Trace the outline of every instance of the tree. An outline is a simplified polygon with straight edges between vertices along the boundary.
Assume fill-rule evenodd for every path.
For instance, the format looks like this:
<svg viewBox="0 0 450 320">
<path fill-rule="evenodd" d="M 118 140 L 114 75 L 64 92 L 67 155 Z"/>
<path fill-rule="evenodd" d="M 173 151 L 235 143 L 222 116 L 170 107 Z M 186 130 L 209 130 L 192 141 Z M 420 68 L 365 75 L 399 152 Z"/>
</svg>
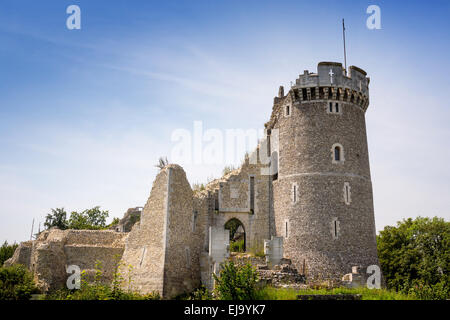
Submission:
<svg viewBox="0 0 450 320">
<path fill-rule="evenodd" d="M 414 220 L 410 218 L 397 223 L 396 227 L 388 226 L 383 229 L 377 237 L 378 254 L 382 270 L 387 283 L 388 288 L 399 290 L 408 291 L 421 289 L 421 291 L 427 289 L 435 296 L 445 296 L 450 297 L 449 293 L 450 277 L 449 273 L 450 255 L 450 223 L 441 218 L 435 217 L 431 219 L 419 217 Z M 439 289 L 441 292 L 434 292 Z"/>
<path fill-rule="evenodd" d="M 87 209 L 80 213 L 74 211 L 71 214 L 68 225 L 70 229 L 79 229 L 77 230 L 86 229 L 96 230 L 106 228 L 106 219 L 109 215 L 109 211 L 105 210 L 105 211 L 100 210 L 99 205 L 91 209 Z"/>
<path fill-rule="evenodd" d="M 67 229 L 68 225 L 67 219 L 66 218 L 67 214 L 64 208 L 58 208 L 54 209 L 51 209 L 52 213 L 47 215 L 46 218 L 44 225 L 48 229 L 52 227 L 57 227 L 62 230 Z"/>
<path fill-rule="evenodd" d="M 0 267 L 0 300 L 30 300 L 32 293 L 38 293 L 38 290 L 35 285 L 32 274 L 28 271 L 26 267 L 22 265 L 15 265 L 8 267 Z"/>
<path fill-rule="evenodd" d="M 6 240 L 0 248 L 0 268 L 4 263 L 5 261 L 12 257 L 15 251 L 18 246 L 19 245 L 15 243 L 11 245 L 10 246 Z"/>
</svg>

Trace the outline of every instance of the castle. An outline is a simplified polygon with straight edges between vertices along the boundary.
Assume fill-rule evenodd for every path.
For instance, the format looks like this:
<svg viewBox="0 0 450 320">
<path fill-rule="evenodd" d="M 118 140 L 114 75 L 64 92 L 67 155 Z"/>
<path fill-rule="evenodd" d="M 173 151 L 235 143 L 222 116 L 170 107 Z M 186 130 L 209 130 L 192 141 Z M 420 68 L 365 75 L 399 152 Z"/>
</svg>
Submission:
<svg viewBox="0 0 450 320">
<path fill-rule="evenodd" d="M 365 120 L 365 113 L 369 104 L 369 79 L 365 71 L 353 66 L 349 67 L 348 74 L 341 63 L 320 62 L 316 73 L 303 72 L 285 95 L 283 86 L 274 100 L 272 115 L 265 125 L 266 136 L 252 154 L 248 155 L 241 167 L 210 183 L 201 191 L 193 191 L 182 168 L 174 164 L 168 165 L 159 172 L 153 184 L 149 199 L 142 210 L 141 218 L 129 232 L 65 230 L 49 230 L 42 233 L 37 240 L 22 243 L 9 263 L 24 263 L 31 269 L 44 288 L 51 289 L 65 284 L 67 266 L 74 264 L 91 272 L 97 259 L 103 260 L 106 274 L 111 276 L 113 256 L 119 254 L 124 265 L 131 265 L 132 288 L 143 293 L 157 291 L 164 297 L 172 297 L 195 288 L 202 283 L 211 288 L 212 275 L 229 254 L 229 231 L 223 227 L 233 218 L 241 223 L 246 249 L 265 246 L 268 263 L 277 264 L 281 258 L 290 259 L 294 267 L 308 279 L 340 279 L 351 271 L 353 266 L 365 267 L 378 264 L 373 203 Z"/>
</svg>

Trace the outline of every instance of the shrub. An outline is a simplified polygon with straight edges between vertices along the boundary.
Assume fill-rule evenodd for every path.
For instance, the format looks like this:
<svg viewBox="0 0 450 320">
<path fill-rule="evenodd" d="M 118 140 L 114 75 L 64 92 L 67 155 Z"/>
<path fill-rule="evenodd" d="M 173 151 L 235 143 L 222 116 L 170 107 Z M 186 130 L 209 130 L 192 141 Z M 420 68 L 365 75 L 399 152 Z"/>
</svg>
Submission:
<svg viewBox="0 0 450 320">
<path fill-rule="evenodd" d="M 21 265 L 12 265 L 14 266 L 0 268 L 0 300 L 29 300 L 34 293 L 38 293 L 38 290 L 35 285 L 32 274 L 27 270 L 25 266 Z"/>
<path fill-rule="evenodd" d="M 230 251 L 233 252 L 243 252 L 245 251 L 244 244 L 244 239 L 240 239 L 242 240 L 232 241 L 230 243 Z"/>
<path fill-rule="evenodd" d="M 18 246 L 19 245 L 15 243 L 11 245 L 10 246 L 6 240 L 0 248 L 0 267 L 3 266 L 4 262 L 13 256 L 13 255 L 15 251 Z"/>
<path fill-rule="evenodd" d="M 450 295 L 450 289 L 444 280 L 433 285 L 427 284 L 423 282 L 425 281 L 415 280 L 412 285 L 407 285 L 403 291 L 409 290 L 408 291 L 409 294 L 414 296 L 418 299 L 423 300 L 446 300 Z"/>
<path fill-rule="evenodd" d="M 114 271 L 113 279 L 111 284 L 105 284 L 105 281 L 100 260 L 96 263 L 94 280 L 91 284 L 87 279 L 85 271 L 81 272 L 81 287 L 77 291 L 76 289 L 72 290 L 64 289 L 56 291 L 47 296 L 45 300 L 160 300 L 160 295 L 156 291 L 148 294 L 142 294 L 135 292 L 130 289 L 124 290 L 122 285 L 124 280 L 120 270 L 123 266 L 117 258 L 115 273 Z M 132 283 L 130 276 L 128 279 L 128 284 Z"/>
<path fill-rule="evenodd" d="M 404 293 L 413 293 L 423 298 L 436 299 L 450 299 L 449 289 L 450 283 L 449 273 L 450 253 L 450 223 L 440 218 L 427 218 L 419 217 L 414 220 L 410 218 L 397 223 L 396 227 L 388 226 L 384 228 L 377 237 L 378 254 L 382 270 L 389 289 L 400 290 Z"/>
<path fill-rule="evenodd" d="M 249 263 L 242 266 L 236 266 L 233 261 L 229 261 L 229 262 L 222 264 L 222 268 L 218 276 L 214 275 L 216 282 L 215 292 L 218 298 L 222 300 L 250 300 L 255 298 L 256 294 L 257 271 Z"/>
</svg>

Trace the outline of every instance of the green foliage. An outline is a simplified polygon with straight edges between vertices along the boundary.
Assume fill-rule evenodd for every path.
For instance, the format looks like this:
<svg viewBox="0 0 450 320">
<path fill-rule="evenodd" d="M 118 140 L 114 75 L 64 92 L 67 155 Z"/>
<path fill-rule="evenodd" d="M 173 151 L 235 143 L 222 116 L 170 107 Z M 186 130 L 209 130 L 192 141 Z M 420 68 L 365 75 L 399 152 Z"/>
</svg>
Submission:
<svg viewBox="0 0 450 320">
<path fill-rule="evenodd" d="M 54 208 L 56 209 L 51 209 L 52 213 L 48 214 L 47 213 L 46 220 L 44 226 L 48 229 L 52 227 L 57 227 L 62 230 L 64 230 L 68 228 L 67 215 L 66 211 L 62 208 Z"/>
<path fill-rule="evenodd" d="M 226 222 L 224 228 L 230 230 L 230 240 L 233 238 L 236 231 L 239 226 L 243 224 L 237 219 L 233 218 Z"/>
<path fill-rule="evenodd" d="M 449 286 L 450 282 L 449 268 L 450 258 L 450 223 L 436 217 L 428 218 L 419 217 L 414 220 L 410 218 L 398 223 L 396 227 L 388 226 L 384 228 L 377 237 L 378 254 L 383 274 L 386 279 L 387 288 L 399 291 L 416 294 L 423 298 L 427 297 L 431 299 L 440 298 L 450 298 Z"/>
<path fill-rule="evenodd" d="M 180 295 L 175 298 L 175 300 L 214 300 L 214 298 L 212 294 L 207 288 L 202 285 L 201 286 L 190 293 L 185 293 Z"/>
<path fill-rule="evenodd" d="M 76 212 L 72 212 L 68 223 L 69 229 L 73 229 L 84 230 L 86 229 L 91 230 L 98 230 L 106 228 L 106 219 L 109 215 L 109 211 L 101 211 L 99 205 L 91 209 L 87 209 L 80 213 Z"/>
<path fill-rule="evenodd" d="M 27 270 L 25 266 L 21 265 L 12 265 L 14 266 L 0 268 L 0 300 L 29 300 L 34 293 L 38 293 L 38 289 L 36 287 L 34 283 L 32 274 Z"/>
<path fill-rule="evenodd" d="M 251 264 L 246 264 L 242 266 L 236 266 L 232 261 L 223 264 L 219 276 L 213 274 L 216 281 L 215 293 L 220 300 L 251 300 L 256 297 L 256 293 L 257 271 L 253 268 Z"/>
<path fill-rule="evenodd" d="M 160 298 L 159 293 L 156 292 L 143 295 L 131 290 L 131 276 L 128 277 L 128 290 L 123 290 L 124 282 L 124 278 L 120 270 L 125 266 L 120 261 L 120 257 L 116 256 L 116 260 L 115 271 L 114 271 L 112 283 L 108 285 L 103 273 L 101 261 L 97 261 L 95 268 L 95 274 L 93 283 L 88 281 L 85 271 L 82 271 L 81 276 L 81 287 L 77 290 L 72 290 L 64 289 L 54 292 L 46 297 L 46 300 L 159 300 Z M 132 267 L 128 266 L 130 272 Z"/>
<path fill-rule="evenodd" d="M 106 219 L 109 215 L 109 212 L 106 210 L 100 210 L 99 206 L 93 207 L 95 208 L 85 210 L 80 213 L 73 211 L 71 214 L 69 219 L 67 221 L 67 215 L 66 211 L 62 208 L 51 209 L 52 213 L 47 215 L 44 225 L 47 229 L 53 227 L 57 227 L 62 230 L 68 229 L 87 230 L 98 230 L 105 229 L 112 225 L 119 222 L 118 218 L 114 219 L 112 224 L 106 226 Z"/>
<path fill-rule="evenodd" d="M 108 225 L 105 227 L 109 229 L 111 227 L 118 225 L 120 223 L 120 219 L 116 217 L 112 219 L 114 220 Z"/>
<path fill-rule="evenodd" d="M 297 290 L 290 288 L 276 288 L 268 286 L 257 291 L 255 298 L 259 300 L 297 300 L 297 295 L 316 294 L 314 295 L 327 294 L 361 294 L 363 300 L 413 300 L 418 299 L 414 296 L 395 292 L 384 289 L 379 289 L 357 288 L 353 289 L 345 288 L 323 289 L 307 289 Z"/>
<path fill-rule="evenodd" d="M 433 285 L 426 284 L 420 280 L 415 280 L 412 285 L 408 286 L 404 291 L 408 290 L 409 294 L 414 296 L 421 300 L 446 300 L 450 295 L 448 284 L 448 282 L 442 281 Z"/>
<path fill-rule="evenodd" d="M 13 256 L 13 255 L 15 251 L 18 246 L 19 245 L 15 243 L 11 245 L 10 246 L 6 240 L 0 248 L 0 267 L 3 266 L 4 262 Z"/>
<path fill-rule="evenodd" d="M 245 252 L 245 248 L 244 239 L 240 239 L 242 240 L 232 241 L 230 243 L 230 251 L 233 252 Z"/>
</svg>

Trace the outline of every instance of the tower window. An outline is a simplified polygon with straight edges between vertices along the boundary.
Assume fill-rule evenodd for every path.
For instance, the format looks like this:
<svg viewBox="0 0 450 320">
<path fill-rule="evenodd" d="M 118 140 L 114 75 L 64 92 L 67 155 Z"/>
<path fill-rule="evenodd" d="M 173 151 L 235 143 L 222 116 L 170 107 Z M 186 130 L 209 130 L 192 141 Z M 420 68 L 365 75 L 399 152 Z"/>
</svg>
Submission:
<svg viewBox="0 0 450 320">
<path fill-rule="evenodd" d="M 292 186 L 292 192 L 291 196 L 292 202 L 293 204 L 297 203 L 298 199 L 298 185 L 297 183 L 293 183 Z"/>
<path fill-rule="evenodd" d="M 196 228 L 197 220 L 198 212 L 196 211 L 193 212 L 192 221 L 192 232 L 195 232 Z"/>
<path fill-rule="evenodd" d="M 349 182 L 346 182 L 345 181 L 343 190 L 344 194 L 344 200 L 345 204 L 350 205 L 351 201 L 351 191 L 350 193 L 351 188 Z"/>
<path fill-rule="evenodd" d="M 338 239 L 340 235 L 340 223 L 338 219 L 339 218 L 333 218 L 331 225 L 331 231 L 333 240 L 334 239 Z"/>
<path fill-rule="evenodd" d="M 335 161 L 340 161 L 340 147 L 338 146 L 336 146 L 334 150 L 334 155 Z"/>
<path fill-rule="evenodd" d="M 285 106 L 284 109 L 284 115 L 285 117 L 289 117 L 291 114 L 291 106 Z"/>
<path fill-rule="evenodd" d="M 285 233 L 284 231 L 285 235 L 286 240 L 287 239 L 289 235 L 289 221 L 287 220 L 285 220 L 285 231 L 284 229 Z"/>
<path fill-rule="evenodd" d="M 337 230 L 337 221 L 334 221 L 334 235 L 336 239 L 338 235 Z"/>
<path fill-rule="evenodd" d="M 328 101 L 328 107 L 326 109 L 328 113 L 339 114 L 341 114 L 341 106 L 339 102 Z"/>
<path fill-rule="evenodd" d="M 344 158 L 344 149 L 342 145 L 338 143 L 336 143 L 332 146 L 331 150 L 332 162 L 334 164 L 343 163 L 345 159 Z"/>
<path fill-rule="evenodd" d="M 286 117 L 290 116 L 290 107 L 288 104 L 285 108 L 285 115 Z"/>
<path fill-rule="evenodd" d="M 254 213 L 255 205 L 255 177 L 251 176 L 250 179 L 249 184 L 250 182 L 250 209 L 251 213 Z"/>
</svg>

